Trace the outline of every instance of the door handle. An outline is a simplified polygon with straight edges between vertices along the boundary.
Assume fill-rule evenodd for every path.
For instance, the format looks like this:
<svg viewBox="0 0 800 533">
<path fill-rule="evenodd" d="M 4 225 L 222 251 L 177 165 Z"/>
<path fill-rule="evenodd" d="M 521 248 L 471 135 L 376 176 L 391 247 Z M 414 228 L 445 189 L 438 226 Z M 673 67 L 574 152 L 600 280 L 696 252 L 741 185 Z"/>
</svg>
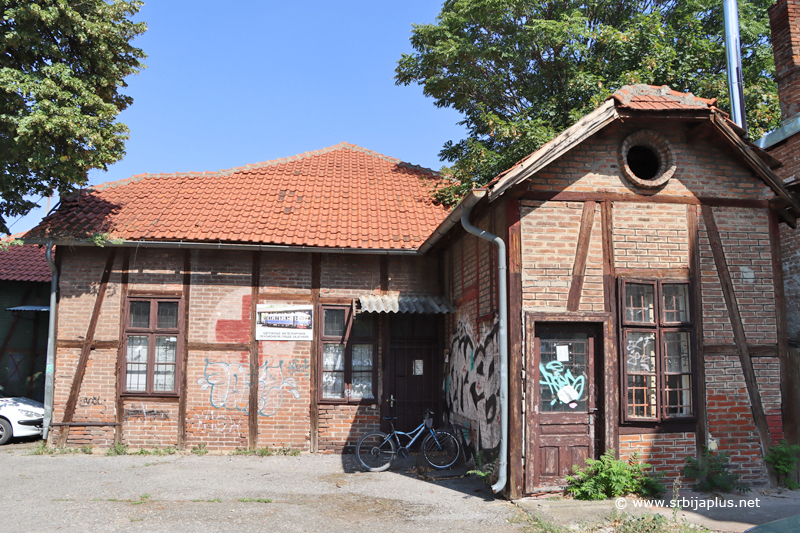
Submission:
<svg viewBox="0 0 800 533">
<path fill-rule="evenodd" d="M 390 407 L 394 408 L 394 404 L 395 400 L 393 395 L 394 394 L 390 395 Z"/>
</svg>

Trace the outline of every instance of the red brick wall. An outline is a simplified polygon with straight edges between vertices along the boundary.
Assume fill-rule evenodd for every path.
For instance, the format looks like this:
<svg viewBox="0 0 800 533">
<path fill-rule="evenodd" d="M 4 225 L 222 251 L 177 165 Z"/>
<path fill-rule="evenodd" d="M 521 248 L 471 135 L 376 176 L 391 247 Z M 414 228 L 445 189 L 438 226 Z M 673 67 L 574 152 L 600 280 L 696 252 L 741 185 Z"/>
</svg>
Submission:
<svg viewBox="0 0 800 533">
<path fill-rule="evenodd" d="M 664 473 L 666 480 L 671 481 L 676 478 L 685 464 L 686 457 L 696 457 L 696 441 L 694 432 L 677 432 L 675 433 L 624 435 L 620 435 L 619 453 L 620 459 L 626 461 L 631 459 L 634 453 L 638 453 L 638 459 L 642 462 L 649 464 L 655 471 Z"/>
<path fill-rule="evenodd" d="M 319 449 L 320 453 L 341 452 L 347 447 L 354 447 L 362 435 L 369 431 L 380 430 L 380 410 L 377 405 L 367 406 L 358 406 L 326 405 L 319 406 Z"/>
<path fill-rule="evenodd" d="M 650 204 L 615 202 L 613 206 L 613 218 L 614 224 L 613 233 L 615 264 L 616 268 L 689 268 L 687 213 L 687 206 L 671 204 Z"/>
<path fill-rule="evenodd" d="M 800 80 L 798 80 L 798 59 L 800 55 L 800 6 L 794 0 L 779 0 L 768 9 L 772 36 L 773 48 L 779 97 L 783 119 L 787 119 L 800 112 Z"/>
</svg>

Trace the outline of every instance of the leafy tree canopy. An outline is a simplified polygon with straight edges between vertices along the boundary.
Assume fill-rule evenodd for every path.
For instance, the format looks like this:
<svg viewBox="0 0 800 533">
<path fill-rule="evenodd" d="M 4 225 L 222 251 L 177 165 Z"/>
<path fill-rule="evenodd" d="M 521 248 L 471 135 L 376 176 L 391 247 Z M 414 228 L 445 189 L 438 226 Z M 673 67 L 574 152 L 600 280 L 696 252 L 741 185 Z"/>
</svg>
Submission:
<svg viewBox="0 0 800 533">
<path fill-rule="evenodd" d="M 25 197 L 49 196 L 55 191 L 65 193 L 87 182 L 87 172 L 94 167 L 104 169 L 124 156 L 124 142 L 128 137 L 128 127 L 116 121 L 118 114 L 132 103 L 132 99 L 118 91 L 126 85 L 124 78 L 143 69 L 144 51 L 131 46 L 131 41 L 147 29 L 146 23 L 133 23 L 129 18 L 138 12 L 144 2 L 133 0 L 0 0 L 0 170 L 0 231 L 8 232 L 6 219 L 28 212 L 36 204 Z"/>
<path fill-rule="evenodd" d="M 454 179 L 454 185 L 437 191 L 438 200 L 452 204 L 473 187 L 483 185 L 585 115 L 621 86 L 640 83 L 667 86 L 707 98 L 718 98 L 721 109 L 729 110 L 722 1 L 702 0 L 445 0 L 435 24 L 414 25 L 411 40 L 414 53 L 403 55 L 396 68 L 397 85 L 421 84 L 425 95 L 434 98 L 437 107 L 452 107 L 463 114 L 468 138 L 445 144 L 439 156 L 453 165 L 443 171 Z M 739 0 L 746 110 L 750 136 L 756 138 L 780 124 L 780 117 L 767 11 L 773 0 Z"/>
</svg>

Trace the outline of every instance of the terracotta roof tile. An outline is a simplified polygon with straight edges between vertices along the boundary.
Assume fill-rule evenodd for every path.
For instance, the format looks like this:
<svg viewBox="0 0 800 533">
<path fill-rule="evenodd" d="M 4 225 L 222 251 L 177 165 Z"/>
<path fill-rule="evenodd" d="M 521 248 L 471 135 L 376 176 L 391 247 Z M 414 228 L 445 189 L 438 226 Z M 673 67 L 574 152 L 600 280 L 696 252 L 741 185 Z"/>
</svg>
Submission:
<svg viewBox="0 0 800 533">
<path fill-rule="evenodd" d="M 14 281 L 47 282 L 51 281 L 52 274 L 46 260 L 44 247 L 37 245 L 10 245 L 7 250 L 0 250 L 0 280 Z M 20 238 L 23 234 L 16 234 L 3 239 L 3 241 Z"/>
<path fill-rule="evenodd" d="M 345 142 L 335 146 L 286 158 L 215 172 L 142 175 L 100 185 L 62 200 L 61 206 L 27 234 L 27 238 L 85 238 L 99 232 L 127 240 L 155 240 L 273 244 L 380 249 L 416 249 L 445 217 L 449 210 L 432 202 L 429 193 L 432 182 L 440 179 L 438 173 Z M 394 239 L 398 233 L 415 235 L 413 239 Z"/>
<path fill-rule="evenodd" d="M 610 96 L 617 102 L 617 107 L 644 110 L 671 110 L 706 109 L 716 106 L 717 99 L 706 99 L 697 97 L 690 93 L 685 93 L 673 90 L 667 86 L 656 86 L 640 84 L 624 86 Z"/>
</svg>

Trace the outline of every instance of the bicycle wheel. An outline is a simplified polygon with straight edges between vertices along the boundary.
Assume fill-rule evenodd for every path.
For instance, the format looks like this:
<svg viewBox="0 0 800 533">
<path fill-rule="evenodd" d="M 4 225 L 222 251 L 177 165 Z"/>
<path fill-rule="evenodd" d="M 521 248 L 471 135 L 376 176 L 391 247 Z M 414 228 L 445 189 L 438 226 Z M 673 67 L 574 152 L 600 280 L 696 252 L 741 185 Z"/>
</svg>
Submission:
<svg viewBox="0 0 800 533">
<path fill-rule="evenodd" d="M 440 469 L 448 468 L 455 464 L 459 457 L 460 453 L 460 446 L 455 436 L 447 431 L 438 430 L 433 434 L 428 434 L 424 440 L 422 446 L 424 456 L 427 461 L 433 468 Z"/>
<path fill-rule="evenodd" d="M 356 447 L 356 454 L 362 467 L 369 471 L 376 472 L 383 471 L 388 469 L 396 452 L 396 447 L 394 441 L 387 436 L 384 432 L 370 432 L 361 437 Z"/>
</svg>

